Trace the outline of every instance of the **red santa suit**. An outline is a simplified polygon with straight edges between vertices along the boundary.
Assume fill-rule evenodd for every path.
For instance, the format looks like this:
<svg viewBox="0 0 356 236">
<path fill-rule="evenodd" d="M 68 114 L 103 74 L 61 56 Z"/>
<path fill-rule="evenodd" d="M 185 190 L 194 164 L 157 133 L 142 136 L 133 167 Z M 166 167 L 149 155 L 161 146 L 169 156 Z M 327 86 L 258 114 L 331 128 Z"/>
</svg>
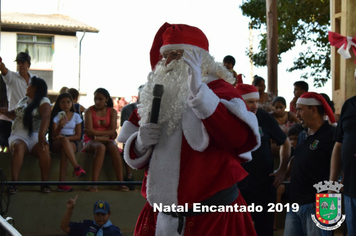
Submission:
<svg viewBox="0 0 356 236">
<path fill-rule="evenodd" d="M 119 136 L 118 141 L 125 143 L 125 161 L 134 169 L 145 169 L 145 175 L 142 186 L 142 195 L 148 200 L 138 218 L 134 235 L 161 235 L 170 236 L 179 235 L 178 231 L 179 225 L 183 226 L 182 236 L 197 235 L 256 235 L 253 226 L 250 214 L 245 212 L 214 212 L 197 214 L 184 217 L 184 221 L 179 224 L 179 218 L 160 212 L 153 212 L 155 205 L 171 206 L 172 204 L 183 206 L 187 204 L 190 209 L 195 203 L 199 203 L 214 196 L 219 192 L 234 186 L 247 175 L 246 171 L 241 167 L 240 162 L 248 161 L 251 157 L 248 153 L 256 149 L 259 145 L 260 140 L 256 116 L 247 110 L 246 106 L 241 97 L 231 84 L 210 74 L 200 87 L 197 95 L 189 97 L 178 126 L 171 134 L 167 134 L 167 124 L 162 124 L 162 133 L 157 144 L 140 157 L 136 155 L 134 149 L 139 127 L 139 118 L 136 111 L 124 124 Z M 240 193 L 229 205 L 247 205 Z"/>
</svg>

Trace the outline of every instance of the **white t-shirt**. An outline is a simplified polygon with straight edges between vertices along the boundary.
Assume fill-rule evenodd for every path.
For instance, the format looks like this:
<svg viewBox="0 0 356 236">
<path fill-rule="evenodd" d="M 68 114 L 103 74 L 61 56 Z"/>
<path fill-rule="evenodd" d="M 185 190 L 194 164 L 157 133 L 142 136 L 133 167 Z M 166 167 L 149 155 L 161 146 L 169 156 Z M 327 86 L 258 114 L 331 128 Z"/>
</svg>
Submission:
<svg viewBox="0 0 356 236">
<path fill-rule="evenodd" d="M 4 77 L 3 75 L 3 79 L 6 85 L 7 92 L 7 96 L 9 103 L 8 111 L 10 111 L 14 110 L 19 101 L 26 96 L 26 90 L 28 85 L 25 79 L 17 72 L 15 72 L 8 70 L 8 72 Z M 30 73 L 29 72 L 30 78 L 29 83 L 31 82 L 31 78 L 36 76 Z"/>
<path fill-rule="evenodd" d="M 75 135 L 75 129 L 76 125 L 82 122 L 82 120 L 79 114 L 74 112 L 72 119 L 68 121 L 62 129 L 60 133 L 60 135 L 64 135 L 69 136 Z M 58 115 L 56 115 L 53 120 L 54 123 L 58 124 L 59 120 L 59 119 Z"/>
<path fill-rule="evenodd" d="M 19 101 L 14 110 L 16 115 L 16 117 L 12 125 L 12 130 L 15 131 L 26 130 L 23 124 L 23 116 L 24 118 L 25 109 L 28 105 L 27 102 L 29 98 L 28 97 L 24 97 L 23 99 Z M 38 134 L 41 124 L 41 116 L 39 110 L 39 108 L 42 104 L 46 103 L 50 104 L 50 100 L 46 97 L 43 97 L 38 108 L 37 106 L 32 112 L 32 113 L 33 132 Z"/>
</svg>

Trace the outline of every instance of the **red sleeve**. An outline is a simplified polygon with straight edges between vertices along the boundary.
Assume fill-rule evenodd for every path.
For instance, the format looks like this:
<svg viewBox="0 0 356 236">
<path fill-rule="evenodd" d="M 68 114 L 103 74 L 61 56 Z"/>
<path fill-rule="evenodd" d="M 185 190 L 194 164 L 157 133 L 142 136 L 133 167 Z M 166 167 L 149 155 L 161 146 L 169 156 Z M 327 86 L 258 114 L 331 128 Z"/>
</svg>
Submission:
<svg viewBox="0 0 356 236">
<path fill-rule="evenodd" d="M 136 108 L 131 114 L 131 115 L 128 120 L 132 123 L 138 127 L 139 127 L 139 122 L 140 118 L 138 113 L 138 109 Z"/>
<path fill-rule="evenodd" d="M 244 122 L 232 113 L 220 102 L 214 113 L 209 117 L 203 120 L 202 121 L 210 136 L 210 138 L 214 140 L 219 145 L 224 148 L 231 149 L 239 149 L 238 153 L 242 153 L 246 152 L 250 150 L 257 145 L 255 136 L 249 126 Z M 242 99 L 241 97 L 233 86 L 227 83 L 223 83 L 219 80 L 215 81 L 208 84 L 209 88 L 213 90 L 213 91 L 220 99 L 224 99 L 228 101 L 234 98 L 238 98 Z"/>
</svg>

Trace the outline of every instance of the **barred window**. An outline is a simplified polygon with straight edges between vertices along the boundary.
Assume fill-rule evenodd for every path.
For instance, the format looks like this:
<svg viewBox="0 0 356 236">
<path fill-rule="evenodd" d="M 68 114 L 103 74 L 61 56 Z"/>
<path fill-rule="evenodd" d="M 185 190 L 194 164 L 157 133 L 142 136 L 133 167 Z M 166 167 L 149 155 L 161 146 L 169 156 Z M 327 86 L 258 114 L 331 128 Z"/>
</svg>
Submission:
<svg viewBox="0 0 356 236">
<path fill-rule="evenodd" d="M 35 35 L 17 34 L 17 53 L 24 52 L 28 53 L 31 57 L 31 69 L 38 69 L 53 70 L 53 63 L 52 63 L 54 51 L 54 37 L 45 35 Z"/>
</svg>

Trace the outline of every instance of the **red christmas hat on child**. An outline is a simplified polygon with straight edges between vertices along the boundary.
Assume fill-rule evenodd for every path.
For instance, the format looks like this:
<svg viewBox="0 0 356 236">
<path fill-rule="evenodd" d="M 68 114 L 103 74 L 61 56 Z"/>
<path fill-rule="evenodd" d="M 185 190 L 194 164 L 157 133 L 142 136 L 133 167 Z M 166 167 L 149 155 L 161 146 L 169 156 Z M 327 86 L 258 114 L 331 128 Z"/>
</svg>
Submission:
<svg viewBox="0 0 356 236">
<path fill-rule="evenodd" d="M 305 92 L 298 98 L 297 103 L 298 104 L 311 106 L 313 105 L 317 106 L 318 105 L 322 105 L 324 108 L 325 113 L 328 117 L 331 122 L 334 123 L 336 122 L 335 119 L 333 112 L 331 108 L 327 102 L 323 97 L 323 96 L 317 93 L 313 92 Z"/>
<path fill-rule="evenodd" d="M 251 99 L 259 99 L 259 94 L 256 87 L 252 85 L 244 84 L 238 84 L 236 87 L 236 89 L 240 94 L 244 100 Z"/>
<path fill-rule="evenodd" d="M 156 34 L 151 48 L 150 55 L 151 66 L 152 71 L 160 59 L 160 54 L 165 51 L 170 50 L 177 50 L 190 49 L 196 47 L 209 51 L 209 43 L 207 38 L 203 32 L 199 28 L 183 24 L 174 24 L 164 23 L 161 27 Z"/>
</svg>

